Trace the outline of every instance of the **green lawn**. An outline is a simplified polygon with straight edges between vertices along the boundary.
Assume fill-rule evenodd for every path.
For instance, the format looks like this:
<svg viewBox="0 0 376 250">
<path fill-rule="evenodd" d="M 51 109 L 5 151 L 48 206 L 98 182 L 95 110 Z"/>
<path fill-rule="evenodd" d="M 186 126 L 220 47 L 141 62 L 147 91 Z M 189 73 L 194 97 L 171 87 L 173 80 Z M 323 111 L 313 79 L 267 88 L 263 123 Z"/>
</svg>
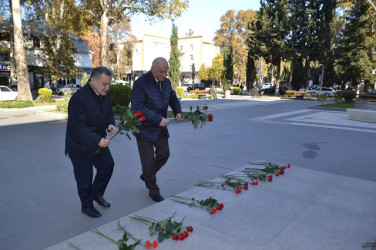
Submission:
<svg viewBox="0 0 376 250">
<path fill-rule="evenodd" d="M 349 103 L 340 102 L 338 103 L 325 104 L 321 106 L 323 107 L 338 108 L 355 108 L 355 103 L 353 102 Z"/>
</svg>

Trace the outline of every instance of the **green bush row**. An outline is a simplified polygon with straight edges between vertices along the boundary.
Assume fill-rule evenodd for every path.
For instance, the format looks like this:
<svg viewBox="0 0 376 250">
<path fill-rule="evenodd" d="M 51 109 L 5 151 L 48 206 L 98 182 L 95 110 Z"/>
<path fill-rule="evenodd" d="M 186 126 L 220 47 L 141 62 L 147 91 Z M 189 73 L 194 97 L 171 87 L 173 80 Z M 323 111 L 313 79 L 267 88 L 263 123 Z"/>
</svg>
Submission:
<svg viewBox="0 0 376 250">
<path fill-rule="evenodd" d="M 22 108 L 33 107 L 34 105 L 32 101 L 11 101 L 1 102 L 0 100 L 0 108 Z"/>
</svg>

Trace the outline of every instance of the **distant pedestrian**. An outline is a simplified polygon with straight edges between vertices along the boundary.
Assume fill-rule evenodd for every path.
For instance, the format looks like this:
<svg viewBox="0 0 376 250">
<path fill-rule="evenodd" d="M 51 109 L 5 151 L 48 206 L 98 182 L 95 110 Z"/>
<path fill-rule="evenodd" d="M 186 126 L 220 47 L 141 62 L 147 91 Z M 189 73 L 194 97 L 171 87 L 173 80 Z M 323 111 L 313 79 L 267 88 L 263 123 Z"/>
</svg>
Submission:
<svg viewBox="0 0 376 250">
<path fill-rule="evenodd" d="M 212 98 L 217 99 L 216 91 L 215 90 L 214 85 L 211 85 L 210 92 L 209 93 L 214 97 Z"/>
<path fill-rule="evenodd" d="M 44 86 L 44 88 L 51 89 L 50 83 L 51 82 L 47 81 Z"/>
<path fill-rule="evenodd" d="M 81 211 L 91 217 L 101 217 L 100 213 L 93 205 L 93 200 L 103 207 L 110 207 L 110 204 L 103 197 L 104 193 L 112 175 L 114 166 L 114 161 L 108 147 L 111 141 L 106 138 L 106 129 L 111 136 L 116 130 L 114 117 L 110 103 L 110 98 L 108 92 L 112 77 L 111 71 L 105 67 L 98 67 L 93 69 L 89 82 L 77 91 L 71 98 L 68 105 L 68 120 L 66 134 L 65 154 L 69 156 L 73 165 L 73 169 L 82 206 Z M 93 165 L 96 169 L 96 174 L 93 183 Z M 100 146 L 102 149 L 99 153 L 95 153 Z"/>
</svg>

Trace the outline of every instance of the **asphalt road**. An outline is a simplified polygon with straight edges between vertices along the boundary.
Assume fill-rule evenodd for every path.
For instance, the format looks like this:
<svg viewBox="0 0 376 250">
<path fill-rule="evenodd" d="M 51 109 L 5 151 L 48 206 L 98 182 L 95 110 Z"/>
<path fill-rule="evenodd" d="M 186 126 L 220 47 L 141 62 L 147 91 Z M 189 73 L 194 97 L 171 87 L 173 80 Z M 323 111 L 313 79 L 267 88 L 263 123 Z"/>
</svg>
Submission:
<svg viewBox="0 0 376 250">
<path fill-rule="evenodd" d="M 211 179 L 252 162 L 260 160 L 285 164 L 289 162 L 295 166 L 334 174 L 367 180 L 376 182 L 376 170 L 374 166 L 374 159 L 376 124 L 350 121 L 345 112 L 311 109 L 320 104 L 316 101 L 302 100 L 281 100 L 277 98 L 242 98 L 232 99 L 182 101 L 183 108 L 187 110 L 190 105 L 209 106 L 208 112 L 213 114 L 215 121 L 195 131 L 189 121 L 169 124 L 171 156 L 170 160 L 158 175 L 158 182 L 163 196 L 167 197 L 188 190 L 197 182 Z M 130 141 L 125 137 L 117 137 L 110 146 L 115 162 L 115 171 L 104 197 L 113 204 L 111 209 L 106 211 L 100 219 L 88 218 L 81 213 L 71 163 L 64 153 L 64 145 L 66 120 L 41 113 L 37 113 L 35 109 L 12 111 L 0 110 L 0 135 L 2 139 L 0 154 L 1 159 L 0 168 L 0 249 L 42 249 L 141 209 L 154 204 L 147 195 L 147 191 L 139 179 L 141 168 L 135 140 Z"/>
</svg>

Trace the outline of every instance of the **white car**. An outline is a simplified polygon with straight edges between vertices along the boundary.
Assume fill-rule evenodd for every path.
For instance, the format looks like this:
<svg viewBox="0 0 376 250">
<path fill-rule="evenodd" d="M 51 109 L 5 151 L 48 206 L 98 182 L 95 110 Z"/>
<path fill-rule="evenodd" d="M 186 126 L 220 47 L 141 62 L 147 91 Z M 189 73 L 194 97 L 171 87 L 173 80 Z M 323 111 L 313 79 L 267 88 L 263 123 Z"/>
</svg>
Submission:
<svg viewBox="0 0 376 250">
<path fill-rule="evenodd" d="M 14 91 L 11 89 L 9 87 L 0 85 L 0 101 L 15 101 L 17 99 L 18 93 L 17 91 Z"/>
<path fill-rule="evenodd" d="M 331 97 L 335 96 L 336 92 L 333 88 L 326 87 L 322 87 L 321 94 L 323 95 L 327 95 L 325 96 Z M 310 95 L 313 96 L 319 95 L 320 89 L 319 87 L 313 90 L 309 90 Z"/>
</svg>

